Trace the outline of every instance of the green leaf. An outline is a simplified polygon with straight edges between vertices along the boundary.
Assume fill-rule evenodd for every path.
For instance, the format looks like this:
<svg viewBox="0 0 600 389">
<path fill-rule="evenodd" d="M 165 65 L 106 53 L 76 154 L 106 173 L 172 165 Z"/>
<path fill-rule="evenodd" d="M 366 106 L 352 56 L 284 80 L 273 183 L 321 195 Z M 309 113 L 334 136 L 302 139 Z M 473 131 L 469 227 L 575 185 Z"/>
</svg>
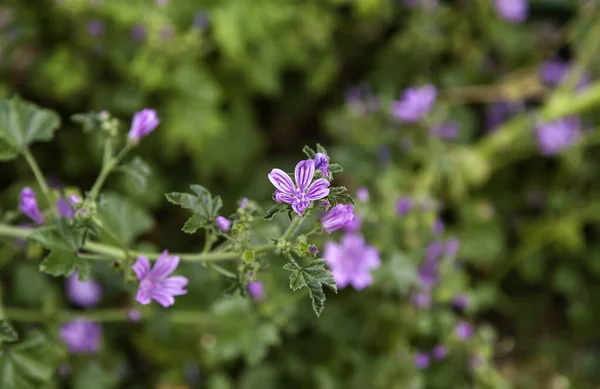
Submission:
<svg viewBox="0 0 600 389">
<path fill-rule="evenodd" d="M 263 218 L 266 220 L 271 221 L 275 215 L 279 213 L 288 211 L 289 206 L 287 204 L 283 203 L 276 203 L 268 210 Z"/>
<path fill-rule="evenodd" d="M 129 179 L 135 188 L 138 192 L 142 192 L 146 190 L 148 185 L 148 178 L 151 173 L 151 170 L 148 164 L 140 157 L 136 156 L 131 162 L 125 165 L 121 166 L 116 170 L 121 172 L 125 174 Z"/>
<path fill-rule="evenodd" d="M 341 165 L 333 163 L 335 164 L 329 164 L 329 171 L 333 174 L 337 173 L 341 173 L 343 171 L 343 167 Z"/>
<path fill-rule="evenodd" d="M 0 345 L 5 342 L 13 342 L 17 341 L 19 337 L 17 333 L 12 326 L 8 321 L 4 319 L 0 319 Z"/>
<path fill-rule="evenodd" d="M 0 160 L 7 160 L 12 159 L 27 146 L 36 141 L 48 141 L 52 139 L 55 131 L 60 125 L 60 118 L 54 111 L 43 109 L 31 103 L 25 102 L 18 98 L 13 98 L 6 100 L 0 100 Z"/>
<path fill-rule="evenodd" d="M 38 243 L 49 250 L 74 251 L 78 248 L 74 245 L 72 241 L 69 241 L 62 235 L 57 226 L 52 226 L 50 227 L 42 227 L 36 228 L 32 234 L 28 238 L 28 239 Z"/>
<path fill-rule="evenodd" d="M 317 144 L 316 146 L 318 154 L 319 153 L 323 153 L 327 155 L 327 151 L 326 150 L 321 144 Z"/>
<path fill-rule="evenodd" d="M 69 277 L 76 269 L 78 272 L 80 280 L 87 280 L 91 274 L 91 267 L 88 260 L 80 258 L 75 252 L 63 250 L 54 249 L 43 260 L 40 265 L 40 271 L 41 271 L 54 276 L 62 276 Z"/>
<path fill-rule="evenodd" d="M 191 189 L 195 194 L 173 192 L 165 195 L 168 201 L 190 211 L 194 214 L 185 224 L 182 230 L 187 233 L 192 233 L 196 231 L 200 228 L 204 228 L 214 224 L 219 211 L 222 206 L 222 199 L 218 196 L 213 197 L 207 189 L 199 185 L 191 185 Z"/>
<path fill-rule="evenodd" d="M 97 361 L 90 360 L 78 365 L 74 372 L 72 380 L 72 389 L 104 389 L 113 388 L 115 385 L 114 380 L 111 376 L 110 372 L 106 369 Z"/>
<path fill-rule="evenodd" d="M 105 231 L 101 231 L 101 236 L 105 241 L 114 242 L 117 237 L 121 246 L 129 247 L 138 236 L 150 230 L 154 224 L 153 220 L 147 212 L 129 199 L 116 194 L 105 194 L 100 203 L 99 214 L 103 229 L 111 232 L 110 237 Z"/>
<path fill-rule="evenodd" d="M 98 119 L 98 113 L 94 112 L 90 112 L 86 113 L 82 113 L 76 114 L 71 116 L 71 120 L 82 125 L 83 131 L 87 133 L 91 132 L 100 126 L 100 122 Z"/>
<path fill-rule="evenodd" d="M 327 268 L 325 259 L 318 259 L 301 268 L 298 264 L 287 263 L 283 268 L 290 271 L 290 289 L 296 291 L 304 287 L 308 288 L 313 308 L 317 316 L 320 316 L 324 308 L 324 304 L 326 297 L 322 287 L 325 286 L 337 293 L 337 286 L 331 273 Z"/>
<path fill-rule="evenodd" d="M 52 377 L 54 369 L 53 365 L 53 361 L 57 359 L 45 337 L 38 333 L 35 333 L 19 343 L 0 349 L 0 388 L 5 389 L 20 389 L 39 388 L 49 381 Z"/>
<path fill-rule="evenodd" d="M 303 151 L 306 154 L 308 158 L 313 159 L 315 158 L 316 154 L 316 153 L 313 149 L 308 146 L 304 146 Z"/>
</svg>

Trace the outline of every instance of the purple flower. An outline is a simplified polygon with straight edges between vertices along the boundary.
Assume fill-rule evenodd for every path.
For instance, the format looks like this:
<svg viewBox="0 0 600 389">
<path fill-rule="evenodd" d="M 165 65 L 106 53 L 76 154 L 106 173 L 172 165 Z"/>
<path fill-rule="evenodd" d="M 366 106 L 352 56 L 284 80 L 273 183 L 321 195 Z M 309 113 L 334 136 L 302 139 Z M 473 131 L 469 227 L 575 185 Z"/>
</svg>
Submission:
<svg viewBox="0 0 600 389">
<path fill-rule="evenodd" d="M 419 369 L 426 369 L 430 364 L 430 360 L 429 356 L 425 353 L 424 352 L 420 352 L 415 355 L 414 360 L 414 365 Z"/>
<path fill-rule="evenodd" d="M 327 212 L 322 218 L 321 221 L 325 232 L 329 233 L 337 230 L 347 226 L 352 223 L 354 218 L 353 211 L 354 207 L 351 205 L 342 204 L 338 204 Z"/>
<path fill-rule="evenodd" d="M 380 266 L 380 260 L 378 251 L 375 247 L 367 245 L 364 238 L 361 234 L 353 233 L 348 233 L 342 237 L 341 244 L 333 242 L 327 242 L 324 249 L 324 256 L 333 275 L 338 288 L 342 289 L 351 284 L 356 290 L 360 290 L 370 285 L 373 281 L 370 271 Z"/>
<path fill-rule="evenodd" d="M 133 40 L 138 42 L 143 41 L 146 37 L 147 33 L 146 29 L 143 25 L 139 24 L 137 24 L 132 27 L 130 31 L 130 35 Z"/>
<path fill-rule="evenodd" d="M 495 129 L 514 114 L 522 107 L 521 103 L 516 104 L 516 103 L 509 104 L 507 103 L 493 103 L 486 108 L 486 130 L 491 131 Z"/>
<path fill-rule="evenodd" d="M 413 202 L 411 198 L 409 197 L 402 197 L 397 201 L 396 206 L 396 211 L 400 216 L 404 216 L 405 215 L 412 210 L 413 206 Z"/>
<path fill-rule="evenodd" d="M 446 141 L 451 141 L 455 139 L 458 135 L 458 124 L 455 122 L 448 122 L 436 125 L 435 125 L 430 128 L 430 135 L 433 137 L 445 140 Z"/>
<path fill-rule="evenodd" d="M 453 237 L 446 241 L 445 246 L 444 255 L 448 257 L 454 258 L 457 254 L 460 246 L 460 242 L 457 238 Z"/>
<path fill-rule="evenodd" d="M 365 187 L 361 187 L 357 189 L 356 196 L 359 201 L 363 202 L 367 202 L 369 199 L 369 192 L 367 188 Z"/>
<path fill-rule="evenodd" d="M 132 322 L 137 322 L 141 320 L 142 314 L 140 310 L 138 309 L 132 308 L 128 310 L 127 315 L 128 319 Z"/>
<path fill-rule="evenodd" d="M 447 356 L 448 352 L 448 351 L 447 347 L 441 344 L 436 345 L 432 351 L 432 355 L 434 359 L 439 360 L 443 359 Z"/>
<path fill-rule="evenodd" d="M 79 196 L 72 194 L 70 195 L 69 196 L 69 202 L 71 206 L 75 206 L 77 204 L 81 203 L 81 199 Z"/>
<path fill-rule="evenodd" d="M 311 245 L 309 248 L 309 252 L 314 255 L 314 254 L 318 253 L 318 249 L 315 245 Z"/>
<path fill-rule="evenodd" d="M 434 286 L 439 282 L 438 273 L 438 265 L 436 261 L 426 261 L 418 268 L 418 276 L 421 287 L 428 289 Z"/>
<path fill-rule="evenodd" d="M 363 219 L 360 215 L 356 214 L 354 214 L 353 219 L 350 223 L 345 226 L 345 230 L 348 232 L 356 232 L 360 230 L 362 223 Z"/>
<path fill-rule="evenodd" d="M 209 16 L 207 12 L 203 11 L 199 11 L 194 15 L 193 22 L 194 27 L 199 28 L 197 29 L 203 30 L 207 28 L 209 23 Z"/>
<path fill-rule="evenodd" d="M 553 155 L 558 153 L 562 150 L 574 144 L 580 136 L 580 122 L 578 117 L 571 116 L 548 123 L 544 123 L 537 126 L 536 131 L 536 135 L 539 147 L 543 155 Z"/>
<path fill-rule="evenodd" d="M 414 306 L 420 309 L 424 309 L 430 307 L 432 303 L 432 297 L 429 291 L 428 290 L 424 290 L 419 292 L 411 294 L 411 301 Z"/>
<path fill-rule="evenodd" d="M 456 308 L 463 310 L 468 306 L 470 301 L 468 296 L 463 294 L 459 294 L 454 297 L 453 304 Z"/>
<path fill-rule="evenodd" d="M 566 62 L 559 59 L 555 59 L 544 62 L 540 68 L 539 73 L 540 77 L 544 83 L 553 86 L 560 84 L 569 70 L 570 64 Z"/>
<path fill-rule="evenodd" d="M 435 235 L 440 235 L 444 233 L 445 227 L 444 223 L 443 222 L 440 218 L 437 218 L 434 222 L 433 227 L 432 225 L 432 230 Z"/>
<path fill-rule="evenodd" d="M 426 85 L 419 88 L 409 88 L 404 91 L 401 99 L 392 103 L 392 114 L 401 121 L 407 123 L 412 123 L 417 121 L 427 115 L 432 108 L 437 96 L 437 89 L 432 85 Z"/>
<path fill-rule="evenodd" d="M 97 37 L 103 34 L 104 32 L 104 23 L 99 20 L 95 19 L 88 22 L 87 27 L 88 34 L 93 37 Z"/>
<path fill-rule="evenodd" d="M 142 304 L 149 304 L 152 298 L 164 307 L 168 307 L 174 304 L 174 296 L 184 295 L 188 292 L 184 288 L 188 283 L 188 279 L 183 276 L 173 276 L 169 277 L 177 267 L 180 260 L 178 256 L 169 256 L 166 249 L 158 258 L 152 269 L 149 261 L 147 257 L 143 255 L 139 256 L 136 262 L 133 266 L 133 269 L 141 283 L 135 300 Z"/>
<path fill-rule="evenodd" d="M 144 109 L 136 113 L 135 113 L 133 118 L 131 127 L 128 135 L 129 139 L 137 142 L 149 134 L 159 125 L 160 121 L 155 110 L 153 109 Z"/>
<path fill-rule="evenodd" d="M 301 161 L 296 165 L 294 175 L 297 187 L 292 180 L 285 172 L 280 169 L 273 169 L 268 175 L 269 180 L 276 188 L 275 197 L 278 202 L 283 202 L 291 205 L 295 212 L 301 216 L 304 211 L 310 205 L 311 201 L 319 200 L 325 197 L 329 194 L 329 188 L 330 184 L 328 180 L 324 178 L 320 178 L 316 180 L 311 184 L 315 171 L 315 161 L 310 159 Z"/>
<path fill-rule="evenodd" d="M 90 308 L 97 304 L 101 297 L 102 293 L 101 285 L 91 279 L 84 281 L 80 281 L 78 278 L 78 273 L 74 272 L 66 281 L 66 289 L 67 295 L 71 301 L 83 307 Z"/>
<path fill-rule="evenodd" d="M 60 216 L 67 219 L 72 219 L 75 215 L 75 211 L 69 202 L 62 197 L 59 197 L 59 198 L 56 203 L 56 207 L 59 215 Z"/>
<path fill-rule="evenodd" d="M 222 216 L 219 216 L 216 218 L 216 222 L 220 229 L 225 232 L 229 231 L 231 226 L 231 221 L 226 218 Z"/>
<path fill-rule="evenodd" d="M 528 14 L 528 0 L 494 0 L 494 5 L 497 12 L 501 18 L 508 22 L 513 23 L 520 23 L 524 22 L 527 18 Z"/>
<path fill-rule="evenodd" d="M 247 206 L 248 202 L 248 198 L 245 198 L 245 197 L 241 200 L 240 207 L 241 209 L 245 209 Z"/>
<path fill-rule="evenodd" d="M 360 116 L 368 114 L 376 111 L 380 108 L 380 104 L 377 98 L 374 94 L 370 86 L 366 84 L 352 87 L 347 89 L 345 93 L 345 103 L 352 112 Z"/>
<path fill-rule="evenodd" d="M 425 258 L 426 262 L 432 262 L 437 261 L 437 259 L 443 255 L 445 251 L 445 244 L 441 242 L 437 241 L 430 243 L 426 248 L 426 253 Z"/>
<path fill-rule="evenodd" d="M 472 337 L 472 336 L 474 332 L 473 326 L 471 324 L 464 321 L 461 321 L 457 326 L 455 329 L 455 333 L 456 337 L 462 340 L 466 340 Z"/>
<path fill-rule="evenodd" d="M 20 193 L 20 211 L 23 213 L 36 223 L 39 224 L 44 224 L 44 216 L 39 209 L 37 201 L 35 192 L 29 187 L 24 187 Z"/>
<path fill-rule="evenodd" d="M 257 281 L 253 281 L 248 284 L 248 291 L 254 301 L 261 301 L 264 297 L 264 286 L 261 282 Z"/>
<path fill-rule="evenodd" d="M 324 176 L 329 176 L 329 161 L 328 156 L 324 153 L 316 153 L 314 161 L 315 165 L 315 170 L 320 170 L 323 177 Z"/>
<path fill-rule="evenodd" d="M 100 348 L 102 339 L 102 329 L 101 325 L 84 319 L 79 318 L 63 325 L 60 329 L 60 336 L 62 340 L 68 347 L 71 353 L 76 354 L 89 354 L 97 352 Z"/>
</svg>

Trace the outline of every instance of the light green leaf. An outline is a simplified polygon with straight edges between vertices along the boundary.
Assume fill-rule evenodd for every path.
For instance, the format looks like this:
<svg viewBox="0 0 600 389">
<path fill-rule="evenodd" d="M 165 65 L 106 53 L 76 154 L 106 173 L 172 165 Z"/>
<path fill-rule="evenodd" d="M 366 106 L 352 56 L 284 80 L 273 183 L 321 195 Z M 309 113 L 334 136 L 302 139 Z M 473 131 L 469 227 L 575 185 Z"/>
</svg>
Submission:
<svg viewBox="0 0 600 389">
<path fill-rule="evenodd" d="M 288 204 L 284 203 L 275 203 L 266 213 L 263 217 L 266 220 L 271 221 L 276 214 L 288 211 L 290 207 Z"/>
<path fill-rule="evenodd" d="M 196 232 L 198 229 L 202 228 L 205 224 L 203 220 L 200 216 L 196 215 L 192 215 L 186 222 L 183 227 L 182 230 L 183 232 L 191 234 Z"/>
<path fill-rule="evenodd" d="M 76 269 L 78 272 L 78 276 L 80 280 L 87 280 L 91 274 L 91 267 L 88 260 L 80 258 L 75 252 L 57 249 L 53 249 L 43 260 L 40 265 L 40 271 L 41 271 L 54 276 L 62 276 L 69 277 Z"/>
<path fill-rule="evenodd" d="M 146 190 L 148 182 L 148 178 L 151 173 L 149 165 L 140 157 L 136 156 L 131 162 L 118 168 L 117 171 L 124 173 L 131 182 L 138 192 L 142 192 Z"/>
<path fill-rule="evenodd" d="M 14 342 L 18 340 L 18 335 L 17 333 L 12 326 L 8 321 L 4 319 L 0 319 L 0 345 L 5 342 Z"/>
<path fill-rule="evenodd" d="M 222 199 L 218 196 L 213 197 L 207 189 L 199 185 L 191 185 L 191 189 L 194 191 L 195 195 L 184 193 L 173 192 L 165 195 L 167 199 L 170 203 L 178 205 L 185 209 L 192 211 L 194 215 L 186 222 L 182 230 L 187 233 L 192 233 L 196 231 L 200 228 L 205 228 L 215 223 L 218 212 L 222 206 Z"/>
<path fill-rule="evenodd" d="M 103 228 L 113 233 L 109 236 L 103 231 L 100 233 L 103 240 L 114 242 L 116 238 L 120 239 L 118 243 L 124 246 L 129 247 L 138 236 L 146 232 L 152 228 L 154 223 L 153 220 L 145 210 L 130 200 L 119 195 L 111 193 L 104 195 L 100 203 L 99 214 Z"/>
<path fill-rule="evenodd" d="M 54 111 L 43 109 L 31 103 L 25 102 L 16 97 L 8 100 L 0 100 L 0 160 L 7 160 L 12 159 L 27 146 L 36 141 L 48 141 L 52 139 L 55 131 L 60 125 L 60 118 Z"/>
<path fill-rule="evenodd" d="M 79 365 L 75 371 L 73 377 L 73 384 L 72 388 L 77 389 L 106 389 L 113 388 L 115 384 L 108 371 L 107 371 L 96 361 L 88 361 L 83 365 Z"/>
<path fill-rule="evenodd" d="M 50 227 L 40 227 L 35 229 L 28 239 L 38 243 L 44 247 L 50 250 L 75 251 L 77 247 L 63 237 L 56 226 Z"/>
<path fill-rule="evenodd" d="M 299 265 L 289 263 L 284 265 L 284 269 L 290 271 L 290 289 L 295 291 L 304 287 L 308 288 L 313 308 L 317 316 L 320 316 L 324 308 L 324 304 L 326 297 L 322 287 L 325 286 L 337 293 L 337 286 L 332 275 L 326 266 L 326 261 L 323 259 L 318 259 L 301 268 Z"/>
</svg>

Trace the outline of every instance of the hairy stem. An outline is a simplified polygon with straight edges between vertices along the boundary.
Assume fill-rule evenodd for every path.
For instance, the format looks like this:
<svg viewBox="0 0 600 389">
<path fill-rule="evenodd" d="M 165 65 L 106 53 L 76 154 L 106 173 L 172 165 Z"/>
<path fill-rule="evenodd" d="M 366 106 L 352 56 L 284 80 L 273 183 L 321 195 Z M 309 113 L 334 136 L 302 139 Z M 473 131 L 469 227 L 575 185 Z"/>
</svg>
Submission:
<svg viewBox="0 0 600 389">
<path fill-rule="evenodd" d="M 132 145 L 128 143 L 116 156 L 111 158 L 112 154 L 112 144 L 110 138 L 105 144 L 103 163 L 102 168 L 97 178 L 90 191 L 90 196 L 92 199 L 96 199 L 100 191 L 106 180 L 114 168 L 118 166 L 121 161 L 131 149 Z"/>
<path fill-rule="evenodd" d="M 48 206 L 54 214 L 56 211 L 53 205 L 53 200 L 50 194 L 50 190 L 40 168 L 35 159 L 28 148 L 24 148 L 22 153 L 27 162 L 28 163 L 45 198 Z"/>
</svg>

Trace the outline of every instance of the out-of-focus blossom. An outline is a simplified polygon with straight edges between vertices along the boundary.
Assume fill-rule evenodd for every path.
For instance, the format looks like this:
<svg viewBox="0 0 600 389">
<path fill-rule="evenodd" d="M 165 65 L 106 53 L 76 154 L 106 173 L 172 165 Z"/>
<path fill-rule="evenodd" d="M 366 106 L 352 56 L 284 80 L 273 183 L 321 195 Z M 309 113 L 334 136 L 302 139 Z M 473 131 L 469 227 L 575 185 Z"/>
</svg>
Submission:
<svg viewBox="0 0 600 389">
<path fill-rule="evenodd" d="M 348 232 L 357 232 L 361 229 L 363 219 L 362 216 L 361 216 L 357 214 L 353 214 L 353 219 L 350 223 L 345 226 L 345 230 Z"/>
<path fill-rule="evenodd" d="M 508 22 L 513 23 L 520 23 L 524 22 L 527 18 L 529 10 L 528 9 L 528 0 L 494 0 L 494 4 L 496 11 L 501 18 Z"/>
<path fill-rule="evenodd" d="M 78 278 L 78 273 L 74 272 L 66 281 L 66 289 L 67 295 L 71 301 L 83 307 L 89 308 L 95 306 L 101 298 L 102 294 L 101 286 L 95 281 L 91 279 L 84 281 L 80 281 Z"/>
<path fill-rule="evenodd" d="M 430 364 L 430 359 L 429 355 L 426 354 L 428 353 L 420 352 L 415 355 L 414 360 L 414 365 L 419 369 L 426 369 Z"/>
<path fill-rule="evenodd" d="M 244 197 L 241 201 L 240 206 L 241 209 L 245 209 L 247 206 L 249 200 L 247 200 L 249 199 Z"/>
<path fill-rule="evenodd" d="M 333 242 L 325 243 L 324 256 L 333 275 L 338 288 L 343 289 L 350 284 L 355 290 L 360 290 L 370 285 L 373 281 L 370 271 L 380 266 L 380 260 L 378 251 L 375 247 L 367 245 L 364 238 L 361 234 L 353 233 L 348 233 L 343 236 L 340 244 Z"/>
<path fill-rule="evenodd" d="M 448 351 L 447 347 L 442 344 L 438 344 L 440 345 L 435 346 L 433 350 L 432 351 L 432 355 L 434 359 L 439 360 L 443 359 L 447 356 L 448 352 Z"/>
<path fill-rule="evenodd" d="M 571 116 L 548 123 L 542 123 L 536 127 L 536 135 L 540 151 L 545 155 L 554 155 L 574 144 L 579 139 L 581 132 L 579 117 Z"/>
<path fill-rule="evenodd" d="M 200 11 L 196 13 L 195 12 L 193 19 L 193 26 L 198 29 L 201 30 L 205 30 L 208 26 L 210 21 L 209 16 L 209 14 L 205 11 Z"/>
<path fill-rule="evenodd" d="M 455 333 L 456 337 L 462 340 L 466 340 L 471 338 L 473 336 L 474 330 L 473 326 L 469 323 L 463 321 L 459 323 L 455 329 Z"/>
<path fill-rule="evenodd" d="M 446 141 L 451 141 L 455 139 L 458 135 L 458 124 L 455 122 L 448 122 L 444 123 L 435 125 L 430 128 L 430 135 L 433 137 L 445 140 Z"/>
<path fill-rule="evenodd" d="M 437 218 L 434 222 L 433 227 L 432 225 L 432 230 L 435 235 L 441 235 L 443 234 L 445 230 L 445 226 L 443 222 L 440 218 Z"/>
<path fill-rule="evenodd" d="M 367 188 L 365 187 L 361 187 L 357 189 L 356 196 L 359 201 L 363 202 L 367 202 L 369 199 L 369 192 Z"/>
<path fill-rule="evenodd" d="M 329 233 L 345 227 L 352 223 L 354 217 L 353 212 L 354 208 L 352 205 L 342 204 L 338 204 L 327 212 L 322 218 L 321 222 L 325 231 L 325 232 Z"/>
<path fill-rule="evenodd" d="M 432 85 L 424 85 L 426 86 L 415 88 L 409 88 L 404 91 L 400 100 L 394 102 L 391 109 L 392 115 L 401 121 L 407 123 L 412 123 L 421 119 L 430 112 L 435 102 L 437 94 L 436 88 Z"/>
<path fill-rule="evenodd" d="M 72 219 L 75 215 L 76 212 L 68 201 L 62 197 L 59 197 L 59 198 L 56 203 L 56 208 L 59 215 L 60 216 L 67 219 Z"/>
<path fill-rule="evenodd" d="M 562 83 L 562 82 L 568 74 L 571 68 L 571 63 L 559 59 L 555 59 L 544 62 L 540 67 L 539 74 L 542 82 L 550 86 L 557 86 Z M 589 86 L 590 80 L 589 74 L 586 71 L 582 76 L 577 85 L 577 90 L 579 91 L 583 90 Z"/>
<path fill-rule="evenodd" d="M 453 304 L 456 308 L 463 310 L 467 308 L 470 302 L 470 300 L 468 296 L 463 294 L 459 294 L 454 297 Z"/>
<path fill-rule="evenodd" d="M 60 336 L 62 340 L 73 354 L 91 354 L 99 351 L 102 339 L 102 328 L 100 324 L 79 318 L 63 325 L 60 330 Z"/>
<path fill-rule="evenodd" d="M 37 201 L 35 192 L 29 187 L 24 187 L 20 193 L 20 204 L 19 208 L 21 212 L 27 216 L 37 224 L 44 224 L 44 216 L 39 209 Z"/>
<path fill-rule="evenodd" d="M 147 34 L 146 28 L 141 24 L 137 24 L 132 27 L 130 31 L 130 35 L 133 40 L 138 42 L 142 41 L 146 38 Z"/>
<path fill-rule="evenodd" d="M 397 201 L 396 206 L 396 211 L 398 215 L 403 216 L 405 215 L 412 210 L 413 206 L 413 200 L 409 197 L 402 197 Z"/>
<path fill-rule="evenodd" d="M 89 35 L 93 37 L 97 37 L 103 35 L 105 27 L 103 22 L 99 20 L 95 19 L 94 20 L 90 20 L 87 25 L 87 31 Z"/>
<path fill-rule="evenodd" d="M 59 369 L 59 375 L 60 375 L 64 377 L 70 375 L 71 371 L 71 369 L 69 365 L 65 363 L 62 363 Z"/>
<path fill-rule="evenodd" d="M 138 142 L 143 138 L 148 135 L 159 125 L 160 121 L 155 110 L 153 109 L 144 109 L 134 114 L 134 115 L 129 133 L 128 134 L 129 139 Z"/>
<path fill-rule="evenodd" d="M 130 322 L 137 322 L 141 320 L 142 314 L 140 310 L 135 308 L 128 309 L 127 316 Z"/>
<path fill-rule="evenodd" d="M 358 116 L 368 115 L 379 110 L 380 109 L 380 105 L 379 101 L 373 92 L 370 86 L 366 84 L 364 84 L 349 88 L 345 91 L 345 101 L 349 110 Z"/>
<path fill-rule="evenodd" d="M 222 231 L 227 232 L 230 230 L 231 225 L 231 221 L 226 218 L 222 216 L 219 216 L 216 218 L 216 222 L 219 227 Z"/>
<path fill-rule="evenodd" d="M 502 124 L 513 115 L 518 112 L 521 108 L 523 104 L 509 103 L 494 103 L 489 105 L 486 109 L 486 131 L 492 131 Z"/>
<path fill-rule="evenodd" d="M 153 298 L 164 307 L 168 307 L 174 304 L 175 301 L 174 296 L 184 295 L 188 291 L 184 289 L 188 283 L 188 279 L 183 276 L 170 276 L 177 267 L 180 261 L 179 256 L 169 256 L 166 249 L 159 257 L 152 268 L 147 257 L 142 255 L 138 257 L 133 269 L 139 279 L 140 283 L 136 299 L 140 304 L 149 304 Z"/>
<path fill-rule="evenodd" d="M 169 0 L 155 0 L 156 4 L 159 6 L 167 6 L 169 2 Z"/>
<path fill-rule="evenodd" d="M 457 254 L 460 247 L 460 242 L 457 238 L 453 237 L 448 239 L 445 243 L 444 254 L 445 256 L 454 258 Z"/>
<path fill-rule="evenodd" d="M 311 202 L 324 198 L 329 194 L 329 188 L 330 184 L 328 180 L 324 178 L 320 178 L 312 182 L 315 171 L 315 163 L 313 159 L 301 161 L 296 165 L 294 175 L 296 182 L 296 186 L 288 175 L 280 169 L 273 169 L 268 175 L 269 180 L 276 188 L 275 197 L 278 202 L 282 202 L 290 204 L 296 213 L 301 216 Z"/>
<path fill-rule="evenodd" d="M 326 177 L 330 176 L 329 175 L 329 160 L 328 156 L 324 153 L 316 153 L 314 161 L 315 163 L 315 170 L 320 170 L 322 175 Z"/>
<path fill-rule="evenodd" d="M 264 297 L 265 292 L 263 283 L 259 281 L 253 281 L 248 284 L 248 291 L 250 295 L 254 301 L 261 301 Z"/>
<path fill-rule="evenodd" d="M 426 289 L 413 293 L 411 296 L 411 301 L 413 305 L 417 308 L 421 309 L 425 309 L 430 307 L 432 303 L 432 297 L 430 291 Z"/>
</svg>

